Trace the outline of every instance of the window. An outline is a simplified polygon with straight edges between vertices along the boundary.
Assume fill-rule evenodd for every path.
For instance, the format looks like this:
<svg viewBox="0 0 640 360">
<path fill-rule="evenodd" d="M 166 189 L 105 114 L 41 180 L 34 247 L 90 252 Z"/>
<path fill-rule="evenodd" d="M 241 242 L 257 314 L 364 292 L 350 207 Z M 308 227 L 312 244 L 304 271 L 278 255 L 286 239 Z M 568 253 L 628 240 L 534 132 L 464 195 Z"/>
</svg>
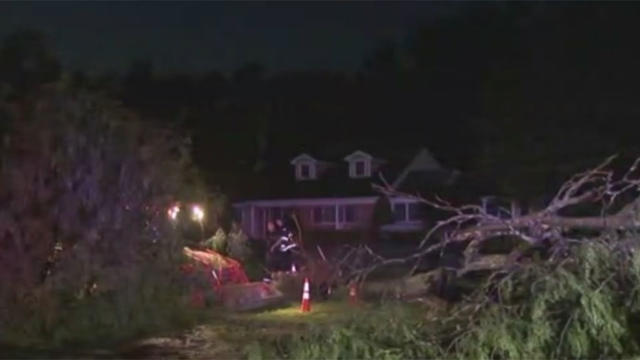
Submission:
<svg viewBox="0 0 640 360">
<path fill-rule="evenodd" d="M 290 161 L 291 165 L 294 165 L 294 173 L 296 180 L 312 180 L 317 178 L 317 168 L 316 168 L 318 161 L 309 155 L 302 153 Z"/>
<path fill-rule="evenodd" d="M 406 220 L 406 203 L 398 203 L 393 205 L 393 217 L 395 222 L 405 222 Z"/>
<path fill-rule="evenodd" d="M 349 168 L 349 173 L 350 177 L 355 178 L 359 178 L 366 177 L 370 176 L 370 166 L 367 162 L 370 160 L 362 159 L 357 160 L 351 160 Z"/>
<path fill-rule="evenodd" d="M 308 164 L 304 164 L 300 165 L 300 178 L 305 179 L 311 178 L 310 177 L 310 168 Z"/>
<path fill-rule="evenodd" d="M 335 206 L 323 206 L 321 207 L 317 207 L 313 209 L 313 218 L 315 223 L 335 223 Z"/>
<path fill-rule="evenodd" d="M 393 205 L 393 216 L 395 222 L 413 222 L 420 221 L 424 220 L 424 209 L 421 203 L 413 203 L 403 202 L 401 203 L 397 203 Z"/>
<path fill-rule="evenodd" d="M 421 203 L 409 203 L 408 206 L 408 220 L 411 221 L 420 221 L 424 219 L 424 209 Z"/>
<path fill-rule="evenodd" d="M 297 180 L 311 180 L 316 178 L 316 166 L 314 162 L 307 161 L 296 164 L 296 168 L 295 175 Z"/>
<path fill-rule="evenodd" d="M 349 177 L 354 178 L 361 178 L 370 177 L 373 170 L 375 170 L 373 161 L 376 160 L 375 164 L 379 164 L 379 160 L 374 159 L 371 155 L 360 150 L 358 150 L 350 154 L 343 159 L 348 162 L 349 166 Z"/>
<path fill-rule="evenodd" d="M 354 205 L 344 205 L 339 207 L 339 221 L 342 223 L 351 223 L 355 222 L 355 218 L 356 208 Z"/>
<path fill-rule="evenodd" d="M 360 177 L 365 175 L 365 162 L 363 161 L 356 161 L 354 167 L 355 165 L 355 176 L 356 176 Z"/>
</svg>

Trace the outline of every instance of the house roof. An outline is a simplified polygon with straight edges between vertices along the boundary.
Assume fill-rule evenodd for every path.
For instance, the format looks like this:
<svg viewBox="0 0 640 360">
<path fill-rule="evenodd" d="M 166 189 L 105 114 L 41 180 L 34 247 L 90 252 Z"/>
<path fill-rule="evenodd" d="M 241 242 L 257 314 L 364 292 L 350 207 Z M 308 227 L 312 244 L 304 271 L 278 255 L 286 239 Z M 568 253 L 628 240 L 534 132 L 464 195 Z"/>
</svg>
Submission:
<svg viewBox="0 0 640 360">
<path fill-rule="evenodd" d="M 455 172 L 442 168 L 428 150 L 419 147 L 386 149 L 377 146 L 354 148 L 378 160 L 382 160 L 376 172 L 369 178 L 349 178 L 349 165 L 344 157 L 358 153 L 355 149 L 337 145 L 316 149 L 310 149 L 305 153 L 292 154 L 291 158 L 298 160 L 309 157 L 316 160 L 325 167 L 314 180 L 296 180 L 293 166 L 285 159 L 281 162 L 267 167 L 263 172 L 253 175 L 252 187 L 243 192 L 243 196 L 234 200 L 261 200 L 309 198 L 350 197 L 375 196 L 381 194 L 373 188 L 373 184 L 391 183 L 402 174 L 403 180 L 397 188 L 400 192 L 415 193 L 426 193 L 448 191 L 457 179 Z M 404 171 L 410 164 L 410 171 Z"/>
<path fill-rule="evenodd" d="M 421 178 L 427 177 L 432 178 L 435 174 L 436 178 L 442 177 L 443 168 L 440 164 L 426 148 L 421 148 L 409 163 L 405 165 L 402 171 L 394 179 L 393 186 L 397 187 L 407 180 L 408 175 L 413 174 L 422 174 Z M 447 179 L 442 179 L 443 181 L 447 181 Z M 433 182 L 433 179 L 428 180 Z"/>
<path fill-rule="evenodd" d="M 300 162 L 306 161 L 317 162 L 317 160 L 308 154 L 306 153 L 302 153 L 297 156 L 290 161 L 290 164 L 296 164 Z"/>
<path fill-rule="evenodd" d="M 373 156 L 368 153 L 365 152 L 360 150 L 357 150 L 352 153 L 344 157 L 344 160 L 349 161 L 351 161 L 355 159 L 359 159 L 364 158 L 369 159 L 373 159 Z"/>
<path fill-rule="evenodd" d="M 263 200 L 274 199 L 301 198 L 340 197 L 370 196 L 377 194 L 373 189 L 372 185 L 376 180 L 375 178 L 355 179 L 349 178 L 348 173 L 348 164 L 337 163 L 327 169 L 318 175 L 317 179 L 296 181 L 293 167 L 289 166 L 285 167 L 280 166 L 271 168 L 264 173 L 256 177 L 256 181 L 257 185 L 247 192 L 243 199 Z"/>
</svg>

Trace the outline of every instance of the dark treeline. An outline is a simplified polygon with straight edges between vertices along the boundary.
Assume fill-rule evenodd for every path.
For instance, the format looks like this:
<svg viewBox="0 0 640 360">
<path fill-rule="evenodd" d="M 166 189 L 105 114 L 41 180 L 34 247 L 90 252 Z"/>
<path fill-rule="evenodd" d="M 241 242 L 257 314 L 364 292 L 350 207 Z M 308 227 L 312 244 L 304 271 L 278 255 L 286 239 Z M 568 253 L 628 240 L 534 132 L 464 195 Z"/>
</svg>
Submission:
<svg viewBox="0 0 640 360">
<path fill-rule="evenodd" d="M 608 4 L 550 3 L 496 3 L 472 5 L 452 16 L 413 29 L 403 42 L 384 44 L 365 57 L 361 69 L 355 73 L 321 70 L 273 72 L 254 62 L 241 66 L 232 74 L 210 73 L 201 75 L 156 73 L 152 61 L 135 61 L 124 74 L 100 77 L 74 73 L 62 77 L 76 86 L 103 90 L 143 115 L 176 124 L 193 132 L 195 158 L 213 183 L 221 185 L 232 195 L 241 189 L 239 181 L 274 164 L 285 162 L 297 151 L 349 143 L 386 142 L 389 146 L 419 144 L 428 146 L 444 163 L 480 178 L 492 178 L 498 185 L 497 193 L 528 198 L 552 190 L 570 174 L 615 153 L 638 155 L 639 107 L 637 100 L 640 71 L 635 60 L 640 51 L 636 38 L 640 25 L 639 8 L 631 3 Z M 18 94 L 39 81 L 48 82 L 61 73 L 60 67 L 50 56 L 43 39 L 32 32 L 23 32 L 6 39 L 0 54 L 0 72 L 5 96 Z"/>
</svg>

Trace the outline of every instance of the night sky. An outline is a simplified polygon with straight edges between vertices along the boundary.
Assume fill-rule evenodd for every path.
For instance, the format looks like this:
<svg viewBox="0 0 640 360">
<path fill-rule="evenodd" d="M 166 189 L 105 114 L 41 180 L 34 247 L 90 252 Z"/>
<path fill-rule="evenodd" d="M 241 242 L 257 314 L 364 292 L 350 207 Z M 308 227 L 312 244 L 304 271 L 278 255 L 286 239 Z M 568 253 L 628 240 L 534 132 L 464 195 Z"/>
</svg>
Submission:
<svg viewBox="0 0 640 360">
<path fill-rule="evenodd" d="M 16 28 L 29 28 L 44 31 L 65 68 L 75 70 L 79 69 L 91 72 L 122 71 L 135 59 L 152 60 L 159 71 L 230 71 L 245 63 L 253 61 L 264 63 L 270 70 L 318 68 L 346 70 L 355 69 L 360 65 L 365 54 L 381 43 L 401 39 L 418 23 L 441 17 L 455 10 L 455 6 L 427 2 L 387 3 L 330 3 L 318 2 L 290 3 L 148 2 L 29 2 L 1 2 L 0 7 L 0 39 Z"/>
<path fill-rule="evenodd" d="M 237 186 L 237 179 L 270 167 L 302 151 L 327 148 L 428 147 L 443 164 L 491 181 L 499 171 L 502 192 L 523 197 L 556 188 L 562 179 L 616 152 L 629 157 L 638 152 L 640 69 L 637 65 L 640 7 L 628 3 L 526 2 L 224 2 L 0 2 L 0 39 L 23 27 L 46 35 L 49 44 L 35 43 L 35 48 L 6 47 L 0 63 L 0 85 L 6 81 L 9 99 L 18 99 L 41 85 L 62 79 L 67 86 L 105 93 L 144 117 L 175 126 L 193 135 L 194 160 L 208 173 L 210 183 Z M 57 59 L 66 73 L 61 79 Z M 47 48 L 57 53 L 46 57 Z M 210 156 L 225 153 L 233 156 Z"/>
</svg>

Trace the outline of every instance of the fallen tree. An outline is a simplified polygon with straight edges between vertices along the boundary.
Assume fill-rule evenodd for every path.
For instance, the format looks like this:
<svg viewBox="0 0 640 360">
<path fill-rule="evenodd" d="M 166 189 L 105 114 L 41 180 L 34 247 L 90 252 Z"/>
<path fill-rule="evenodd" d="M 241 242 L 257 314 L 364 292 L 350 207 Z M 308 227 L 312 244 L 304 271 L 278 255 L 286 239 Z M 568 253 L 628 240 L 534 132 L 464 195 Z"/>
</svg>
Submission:
<svg viewBox="0 0 640 360">
<path fill-rule="evenodd" d="M 425 298 L 425 302 L 410 306 L 399 303 L 383 303 L 369 312 L 358 315 L 342 324 L 327 326 L 317 326 L 309 331 L 279 341 L 269 353 L 269 344 L 261 344 L 265 349 L 264 354 L 276 353 L 283 358 L 325 359 L 330 358 L 387 359 L 574 359 L 637 358 L 640 353 L 640 340 L 637 323 L 640 316 L 640 253 L 625 251 L 616 245 L 615 239 L 582 242 L 569 249 L 567 258 L 555 262 L 543 261 L 519 267 L 505 275 L 480 285 L 472 295 L 456 303 L 439 303 L 432 297 Z"/>
<path fill-rule="evenodd" d="M 549 259 L 565 256 L 570 245 L 640 229 L 640 158 L 636 159 L 631 166 L 618 173 L 611 168 L 616 156 L 611 156 L 596 167 L 573 176 L 564 183 L 553 197 L 543 208 L 524 215 L 519 215 L 506 208 L 501 208 L 498 215 L 488 212 L 483 206 L 476 204 L 466 204 L 456 205 L 436 195 L 432 198 L 398 191 L 382 178 L 380 185 L 373 185 L 377 190 L 388 197 L 412 198 L 432 208 L 450 214 L 430 229 L 415 250 L 406 256 L 389 258 L 377 254 L 366 246 L 351 250 L 347 256 L 349 261 L 340 261 L 348 267 L 342 269 L 344 283 L 354 280 L 362 282 L 373 272 L 387 266 L 413 264 L 409 276 L 413 275 L 427 257 L 441 257 L 452 248 L 462 249 L 463 262 L 461 266 L 445 269 L 457 276 L 479 271 L 498 272 L 509 271 L 529 260 L 533 249 L 546 254 Z M 484 254 L 479 250 L 489 242 L 507 239 L 516 245 L 506 254 Z M 588 215 L 576 215 L 576 209 L 590 207 Z M 619 240 L 620 245 L 629 246 L 630 242 Z"/>
<path fill-rule="evenodd" d="M 338 327 L 322 327 L 279 343 L 278 352 L 289 358 L 327 358 L 331 356 L 368 359 L 441 358 L 503 359 L 636 358 L 640 352 L 640 339 L 637 325 L 640 318 L 640 238 L 637 231 L 640 226 L 637 167 L 638 160 L 617 178 L 611 167 L 611 157 L 597 167 L 569 179 L 543 209 L 519 217 L 502 208 L 503 217 L 492 214 L 479 205 L 455 205 L 438 198 L 431 200 L 420 196 L 399 193 L 385 184 L 378 189 L 389 196 L 411 196 L 430 206 L 453 214 L 432 228 L 415 251 L 405 257 L 385 258 L 364 246 L 348 251 L 346 265 L 348 279 L 364 280 L 371 272 L 392 265 L 415 263 L 412 273 L 420 261 L 443 255 L 455 247 L 465 260 L 455 269 L 441 267 L 403 279 L 393 279 L 390 287 L 375 288 L 376 282 L 365 281 L 362 288 L 381 293 L 391 291 L 404 292 L 405 298 L 424 294 L 420 286 L 427 292 L 438 291 L 429 283 L 442 274 L 452 274 L 459 279 L 470 273 L 479 272 L 486 276 L 483 281 L 476 281 L 474 290 L 459 301 L 442 303 L 429 301 L 417 311 L 398 303 L 394 305 L 385 303 L 373 315 L 367 314 Z M 481 248 L 491 241 L 514 240 L 515 246 L 502 254 L 491 254 Z M 575 210 L 589 204 L 591 214 Z M 539 249 L 542 256 L 533 256 L 531 249 Z M 365 266 L 353 266 L 360 260 Z M 421 297 L 430 301 L 436 297 Z"/>
</svg>

